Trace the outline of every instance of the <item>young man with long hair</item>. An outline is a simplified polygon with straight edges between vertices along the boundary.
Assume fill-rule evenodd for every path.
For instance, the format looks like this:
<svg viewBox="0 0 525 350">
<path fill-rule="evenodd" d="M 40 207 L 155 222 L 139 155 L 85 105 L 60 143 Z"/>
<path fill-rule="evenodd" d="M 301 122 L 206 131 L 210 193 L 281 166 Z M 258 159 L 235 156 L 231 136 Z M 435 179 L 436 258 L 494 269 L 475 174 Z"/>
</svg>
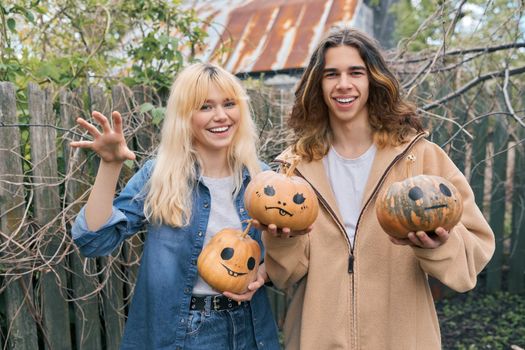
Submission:
<svg viewBox="0 0 525 350">
<path fill-rule="evenodd" d="M 297 156 L 303 158 L 296 169 L 296 175 L 304 177 L 316 191 L 320 204 L 320 214 L 308 232 L 291 232 L 286 228 L 277 232 L 275 225 L 269 225 L 263 234 L 266 251 L 265 263 L 271 280 L 280 288 L 295 287 L 285 324 L 285 349 L 363 349 L 436 350 L 441 348 L 439 325 L 427 277 L 431 275 L 456 291 L 463 292 L 474 288 L 479 273 L 488 262 L 494 250 L 494 235 L 475 202 L 472 191 L 466 179 L 441 148 L 425 139 L 426 134 L 414 106 L 402 97 L 398 81 L 387 66 L 376 42 L 364 33 L 353 29 L 339 29 L 323 39 L 314 51 L 296 90 L 295 99 L 289 122 L 295 136 L 293 144 L 277 159 L 285 165 Z M 455 184 L 463 198 L 464 210 L 460 222 L 449 231 L 439 227 L 434 233 L 410 232 L 407 239 L 391 239 L 379 225 L 375 212 L 375 201 L 391 183 L 406 179 L 408 166 L 412 175 L 426 174 L 440 176 Z"/>
</svg>

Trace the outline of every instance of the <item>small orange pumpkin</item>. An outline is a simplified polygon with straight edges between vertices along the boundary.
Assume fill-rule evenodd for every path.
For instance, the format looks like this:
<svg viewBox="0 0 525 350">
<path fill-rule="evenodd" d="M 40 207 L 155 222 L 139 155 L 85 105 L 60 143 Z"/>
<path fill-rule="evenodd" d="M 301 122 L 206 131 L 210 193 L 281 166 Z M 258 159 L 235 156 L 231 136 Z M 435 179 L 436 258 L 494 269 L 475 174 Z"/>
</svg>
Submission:
<svg viewBox="0 0 525 350">
<path fill-rule="evenodd" d="M 424 231 L 432 234 L 436 228 L 441 227 L 449 230 L 459 222 L 463 209 L 462 197 L 453 184 L 441 177 L 429 175 L 418 175 L 392 184 L 376 202 L 376 214 L 379 222 L 384 231 L 396 238 L 406 238 L 409 232 Z"/>
<path fill-rule="evenodd" d="M 247 291 L 248 285 L 256 279 L 258 269 L 261 256 L 260 245 L 247 234 L 251 226 L 251 222 L 244 231 L 227 228 L 220 231 L 211 239 L 201 252 L 198 258 L 197 263 L 198 272 L 205 282 L 218 291 L 222 292 L 229 291 L 237 294 L 241 294 Z"/>
<path fill-rule="evenodd" d="M 269 170 L 260 173 L 252 179 L 246 189 L 244 197 L 246 208 L 250 216 L 265 225 L 274 224 L 279 228 L 287 227 L 293 230 L 303 230 L 309 227 L 315 220 L 318 214 L 318 201 L 315 192 L 307 181 L 300 177 L 291 175 L 296 167 L 298 160 L 296 160 L 285 174 L 277 173 Z"/>
</svg>

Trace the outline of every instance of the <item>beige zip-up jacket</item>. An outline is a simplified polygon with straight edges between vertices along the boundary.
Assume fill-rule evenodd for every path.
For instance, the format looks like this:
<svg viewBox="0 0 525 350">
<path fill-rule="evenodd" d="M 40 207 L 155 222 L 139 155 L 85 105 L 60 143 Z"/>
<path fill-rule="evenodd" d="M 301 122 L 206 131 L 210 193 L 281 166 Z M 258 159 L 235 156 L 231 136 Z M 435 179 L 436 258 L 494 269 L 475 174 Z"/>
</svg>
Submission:
<svg viewBox="0 0 525 350">
<path fill-rule="evenodd" d="M 268 274 L 275 285 L 283 289 L 294 287 L 294 293 L 288 310 L 284 328 L 286 349 L 317 350 L 354 349 L 381 350 L 391 349 L 408 350 L 436 350 L 441 348 L 440 330 L 427 276 L 431 275 L 456 291 L 465 292 L 476 286 L 477 276 L 492 256 L 495 245 L 493 232 L 475 203 L 473 193 L 465 177 L 440 147 L 424 139 L 424 134 L 420 134 L 401 146 L 378 149 L 365 190 L 360 217 L 357 224 L 354 242 L 350 244 L 322 161 L 300 162 L 295 174 L 305 178 L 314 188 L 319 198 L 320 212 L 311 232 L 307 235 L 288 238 L 281 238 L 263 234 L 266 251 L 265 263 Z M 450 238 L 445 244 L 435 249 L 425 249 L 393 244 L 377 222 L 374 205 L 376 198 L 392 183 L 407 178 L 407 158 L 410 154 L 415 157 L 410 166 L 411 175 L 428 174 L 441 176 L 452 182 L 459 190 L 463 198 L 464 210 L 460 223 L 450 230 Z M 292 154 L 286 150 L 277 160 L 287 162 Z"/>
</svg>

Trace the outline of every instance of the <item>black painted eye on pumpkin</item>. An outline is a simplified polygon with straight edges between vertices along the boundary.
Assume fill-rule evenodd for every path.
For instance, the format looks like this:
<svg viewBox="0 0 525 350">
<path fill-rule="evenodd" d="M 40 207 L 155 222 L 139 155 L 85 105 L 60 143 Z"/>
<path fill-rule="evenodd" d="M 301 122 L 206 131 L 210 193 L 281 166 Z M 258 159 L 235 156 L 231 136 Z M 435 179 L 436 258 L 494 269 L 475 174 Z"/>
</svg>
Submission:
<svg viewBox="0 0 525 350">
<path fill-rule="evenodd" d="M 221 251 L 221 258 L 224 260 L 228 260 L 232 258 L 234 254 L 234 249 L 229 247 L 225 248 Z"/>
<path fill-rule="evenodd" d="M 445 184 L 441 183 L 439 186 L 440 190 L 445 196 L 450 197 L 451 197 L 452 193 L 451 191 Z"/>
<path fill-rule="evenodd" d="M 298 193 L 294 195 L 293 199 L 294 203 L 298 204 L 298 205 L 303 203 L 305 201 L 305 197 L 301 194 Z"/>
<path fill-rule="evenodd" d="M 274 196 L 275 194 L 275 189 L 271 186 L 266 186 L 264 189 L 264 193 L 268 196 Z"/>
<path fill-rule="evenodd" d="M 423 196 L 423 192 L 420 187 L 416 186 L 410 189 L 408 195 L 411 200 L 416 201 L 422 198 Z"/>
<path fill-rule="evenodd" d="M 250 257 L 247 261 L 247 266 L 250 271 L 254 269 L 256 262 L 254 258 L 252 257 Z"/>
</svg>

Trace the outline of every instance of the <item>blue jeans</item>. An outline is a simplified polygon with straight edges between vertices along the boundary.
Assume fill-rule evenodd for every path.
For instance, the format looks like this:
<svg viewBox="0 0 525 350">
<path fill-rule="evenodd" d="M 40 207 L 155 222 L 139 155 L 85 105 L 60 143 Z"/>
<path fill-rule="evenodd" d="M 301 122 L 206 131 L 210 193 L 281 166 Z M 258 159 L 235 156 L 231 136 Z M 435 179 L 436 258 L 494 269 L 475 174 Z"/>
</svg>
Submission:
<svg viewBox="0 0 525 350">
<path fill-rule="evenodd" d="M 184 350 L 248 350 L 257 349 L 251 314 L 251 309 L 249 303 L 240 306 L 232 309 L 217 311 L 211 310 L 208 302 L 204 310 L 190 310 L 188 315 L 186 335 L 184 342 Z"/>
</svg>

